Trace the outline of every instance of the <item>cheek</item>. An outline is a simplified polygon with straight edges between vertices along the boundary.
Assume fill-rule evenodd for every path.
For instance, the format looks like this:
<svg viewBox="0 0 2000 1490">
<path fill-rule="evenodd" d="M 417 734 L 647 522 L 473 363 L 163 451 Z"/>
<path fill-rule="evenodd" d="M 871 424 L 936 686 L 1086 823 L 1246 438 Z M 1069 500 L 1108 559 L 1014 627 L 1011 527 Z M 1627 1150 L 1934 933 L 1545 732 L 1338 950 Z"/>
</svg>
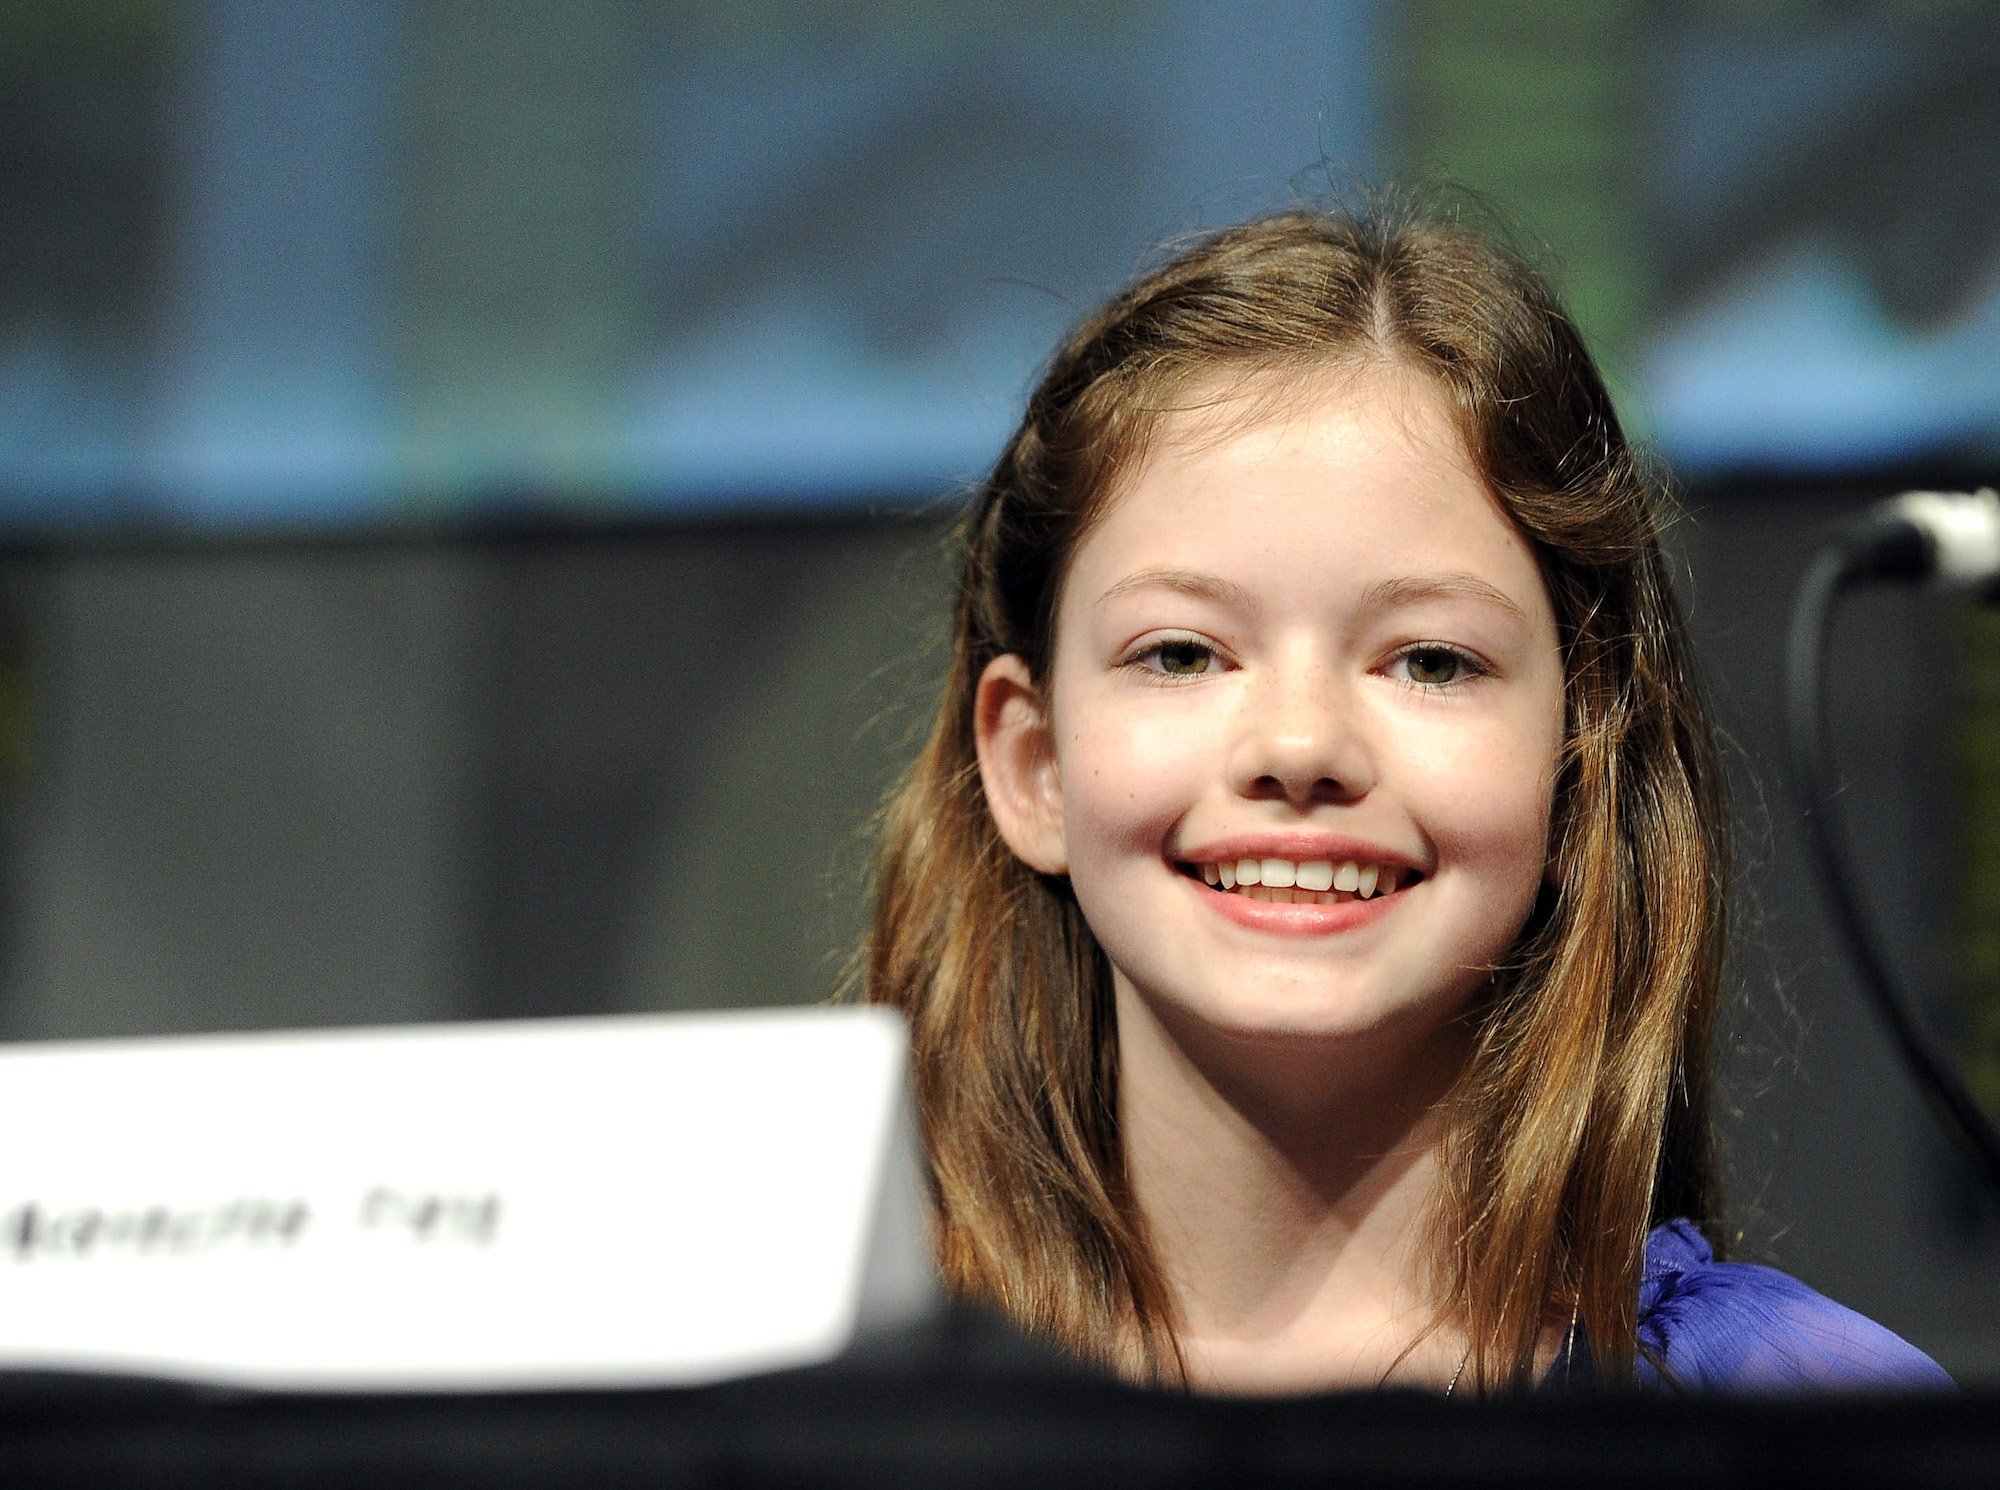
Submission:
<svg viewBox="0 0 2000 1490">
<path fill-rule="evenodd" d="M 1530 887 L 1542 878 L 1549 850 L 1554 744 L 1510 731 L 1479 739 L 1449 742 L 1425 753 L 1422 779 L 1429 783 L 1427 825 L 1440 846 L 1462 861 L 1521 876 Z"/>
<path fill-rule="evenodd" d="M 1185 786 L 1189 773 L 1189 753 L 1184 739 L 1178 739 L 1169 731 L 1145 727 L 1099 728 L 1069 737 L 1058 745 L 1058 761 L 1066 829 L 1073 853 L 1088 853 L 1090 843 L 1122 843 L 1157 834 L 1185 801 Z"/>
<path fill-rule="evenodd" d="M 1090 722 L 1086 727 L 1064 729 L 1058 720 L 1057 757 L 1067 827 L 1073 839 L 1081 836 L 1116 839 L 1157 831 L 1185 808 L 1205 772 L 1212 774 L 1213 745 L 1207 719 L 1178 710 L 1095 706 L 1090 696 L 1077 694 L 1069 717 Z"/>
</svg>

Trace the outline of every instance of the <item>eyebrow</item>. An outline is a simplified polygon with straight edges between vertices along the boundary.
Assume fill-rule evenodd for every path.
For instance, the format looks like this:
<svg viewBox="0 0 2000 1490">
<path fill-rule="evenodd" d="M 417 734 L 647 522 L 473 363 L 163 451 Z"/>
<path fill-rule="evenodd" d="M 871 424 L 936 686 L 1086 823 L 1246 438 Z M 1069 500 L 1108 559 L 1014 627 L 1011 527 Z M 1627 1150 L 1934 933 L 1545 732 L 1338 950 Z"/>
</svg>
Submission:
<svg viewBox="0 0 2000 1490">
<path fill-rule="evenodd" d="M 1362 595 L 1362 607 L 1387 609 L 1435 599 L 1466 598 L 1491 604 L 1524 621 L 1529 617 L 1519 603 L 1484 578 L 1468 572 L 1446 572 L 1437 574 L 1404 576 L 1372 584 Z"/>
<path fill-rule="evenodd" d="M 1471 572 L 1453 571 L 1434 574 L 1401 576 L 1370 585 L 1360 599 L 1364 609 L 1387 609 L 1435 599 L 1466 598 L 1491 604 L 1524 621 L 1529 618 L 1521 605 L 1487 580 Z M 1165 567 L 1151 567 L 1137 571 L 1110 586 L 1097 598 L 1100 605 L 1134 592 L 1150 588 L 1161 588 L 1224 605 L 1245 606 L 1251 601 L 1248 589 L 1234 582 L 1198 571 Z"/>
<path fill-rule="evenodd" d="M 1100 605 L 1133 592 L 1150 588 L 1162 588 L 1223 605 L 1246 606 L 1251 598 L 1244 587 L 1226 579 L 1197 571 L 1164 567 L 1150 567 L 1134 572 L 1110 586 L 1096 600 Z"/>
</svg>

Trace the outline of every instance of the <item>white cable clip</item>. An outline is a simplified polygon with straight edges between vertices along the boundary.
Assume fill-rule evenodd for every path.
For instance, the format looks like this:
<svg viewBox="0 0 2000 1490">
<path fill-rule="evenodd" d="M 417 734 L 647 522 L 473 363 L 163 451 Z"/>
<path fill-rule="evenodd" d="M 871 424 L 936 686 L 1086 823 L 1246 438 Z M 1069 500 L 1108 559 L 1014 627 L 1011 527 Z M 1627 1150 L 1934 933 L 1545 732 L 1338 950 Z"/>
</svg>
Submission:
<svg viewBox="0 0 2000 1490">
<path fill-rule="evenodd" d="M 2000 495 L 1990 486 L 1969 494 L 1928 491 L 1907 491 L 1884 504 L 1884 511 L 1909 523 L 1928 539 L 1934 553 L 1933 574 L 1946 588 L 1986 592 L 1990 599 L 2000 582 Z"/>
</svg>

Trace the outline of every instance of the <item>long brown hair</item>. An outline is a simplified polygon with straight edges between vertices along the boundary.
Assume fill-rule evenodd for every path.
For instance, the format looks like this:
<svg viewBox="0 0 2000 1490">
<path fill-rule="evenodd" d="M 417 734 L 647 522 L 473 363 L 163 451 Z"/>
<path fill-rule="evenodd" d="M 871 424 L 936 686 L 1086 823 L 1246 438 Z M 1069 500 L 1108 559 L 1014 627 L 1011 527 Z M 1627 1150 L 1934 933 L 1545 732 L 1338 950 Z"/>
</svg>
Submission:
<svg viewBox="0 0 2000 1490">
<path fill-rule="evenodd" d="M 1428 376 L 1447 396 L 1477 470 L 1536 551 L 1556 615 L 1565 671 L 1566 742 L 1557 769 L 1549 882 L 1512 958 L 1490 980 L 1474 1053 L 1449 1102 L 1436 1239 L 1449 1316 L 1470 1338 L 1468 1386 L 1519 1386 L 1531 1380 L 1538 1341 L 1553 1321 L 1579 1320 L 1602 1373 L 1630 1377 L 1644 1233 L 1675 1215 L 1715 1227 L 1707 1049 L 1720 980 L 1727 845 L 1714 748 L 1656 537 L 1661 485 L 1630 447 L 1576 327 L 1521 258 L 1452 221 L 1386 210 L 1378 213 L 1289 212 L 1209 236 L 1145 275 L 1074 331 L 1055 353 L 1016 431 L 968 512 L 952 662 L 930 738 L 885 813 L 864 994 L 910 1017 L 917 1091 L 935 1185 L 937 1250 L 949 1285 L 1083 1356 L 1178 1377 L 1172 1303 L 1129 1192 L 1117 1112 L 1117 1050 L 1108 967 L 1064 879 L 1037 875 L 1008 852 L 989 817 L 976 766 L 972 701 L 990 660 L 1017 653 L 1038 682 L 1047 677 L 1055 607 L 1068 560 L 1177 391 L 1219 371 L 1302 373 L 1331 364 L 1392 363 Z"/>
</svg>

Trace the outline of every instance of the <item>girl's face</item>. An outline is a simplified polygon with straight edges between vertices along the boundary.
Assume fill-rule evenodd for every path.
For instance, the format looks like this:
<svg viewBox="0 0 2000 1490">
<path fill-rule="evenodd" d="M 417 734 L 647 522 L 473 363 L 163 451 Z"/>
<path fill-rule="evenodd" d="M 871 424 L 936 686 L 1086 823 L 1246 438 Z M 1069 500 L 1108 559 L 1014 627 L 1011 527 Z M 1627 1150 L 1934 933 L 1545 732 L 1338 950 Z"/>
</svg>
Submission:
<svg viewBox="0 0 2000 1490">
<path fill-rule="evenodd" d="M 1218 386 L 1216 408 L 1171 414 L 1075 556 L 1059 602 L 1050 677 L 1037 693 L 1017 658 L 997 661 L 982 680 L 978 711 L 982 770 L 996 819 L 1015 852 L 1042 872 L 1065 873 L 1113 968 L 1122 1036 L 1140 1019 L 1169 1032 L 1409 1043 L 1442 1038 L 1492 965 L 1507 955 L 1534 903 L 1547 858 L 1552 785 L 1563 732 L 1563 676 L 1552 609 L 1532 551 L 1476 476 L 1439 391 L 1413 374 L 1327 373 L 1258 414 Z"/>
</svg>

